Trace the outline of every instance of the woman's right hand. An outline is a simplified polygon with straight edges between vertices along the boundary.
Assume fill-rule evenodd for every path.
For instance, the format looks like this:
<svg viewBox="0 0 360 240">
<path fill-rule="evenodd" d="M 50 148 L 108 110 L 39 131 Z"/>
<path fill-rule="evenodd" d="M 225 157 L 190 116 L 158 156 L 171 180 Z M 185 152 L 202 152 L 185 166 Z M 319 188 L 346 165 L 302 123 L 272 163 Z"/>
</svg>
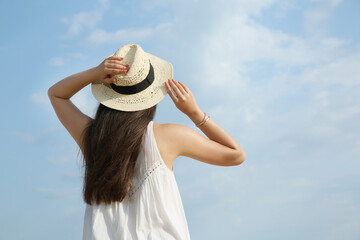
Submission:
<svg viewBox="0 0 360 240">
<path fill-rule="evenodd" d="M 169 80 L 165 83 L 166 89 L 168 93 L 178 109 L 182 112 L 188 116 L 189 116 L 196 113 L 201 111 L 197 105 L 194 97 L 192 93 L 186 85 L 180 82 L 173 79 L 167 79 Z"/>
</svg>

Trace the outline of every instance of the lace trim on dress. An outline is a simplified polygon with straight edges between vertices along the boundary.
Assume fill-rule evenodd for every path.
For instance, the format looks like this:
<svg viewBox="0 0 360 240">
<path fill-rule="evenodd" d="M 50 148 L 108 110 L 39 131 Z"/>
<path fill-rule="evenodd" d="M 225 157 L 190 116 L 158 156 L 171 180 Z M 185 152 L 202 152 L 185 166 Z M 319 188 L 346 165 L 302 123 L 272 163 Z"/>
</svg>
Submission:
<svg viewBox="0 0 360 240">
<path fill-rule="evenodd" d="M 135 188 L 131 188 L 129 191 L 129 197 L 130 197 L 142 186 L 144 182 L 154 171 L 156 169 L 161 165 L 162 165 L 162 162 L 158 161 L 153 164 L 152 165 L 152 166 L 147 169 L 142 178 L 139 182 Z"/>
</svg>

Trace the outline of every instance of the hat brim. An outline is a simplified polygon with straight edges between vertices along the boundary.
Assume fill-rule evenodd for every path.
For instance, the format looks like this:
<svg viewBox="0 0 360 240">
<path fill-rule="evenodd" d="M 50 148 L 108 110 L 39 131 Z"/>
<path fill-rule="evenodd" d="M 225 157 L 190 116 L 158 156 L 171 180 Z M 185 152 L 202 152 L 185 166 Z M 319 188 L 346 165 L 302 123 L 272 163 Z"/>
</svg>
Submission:
<svg viewBox="0 0 360 240">
<path fill-rule="evenodd" d="M 97 80 L 91 84 L 91 88 L 93 96 L 102 104 L 110 108 L 118 110 L 127 111 L 136 111 L 146 109 L 151 107 L 157 104 L 165 97 L 167 93 L 165 85 L 166 80 L 173 78 L 173 68 L 172 64 L 162 59 L 148 53 L 146 53 L 154 69 L 154 82 L 147 88 L 139 93 L 128 95 L 121 94 L 115 91 L 111 88 L 110 84 L 102 82 L 101 80 Z"/>
</svg>

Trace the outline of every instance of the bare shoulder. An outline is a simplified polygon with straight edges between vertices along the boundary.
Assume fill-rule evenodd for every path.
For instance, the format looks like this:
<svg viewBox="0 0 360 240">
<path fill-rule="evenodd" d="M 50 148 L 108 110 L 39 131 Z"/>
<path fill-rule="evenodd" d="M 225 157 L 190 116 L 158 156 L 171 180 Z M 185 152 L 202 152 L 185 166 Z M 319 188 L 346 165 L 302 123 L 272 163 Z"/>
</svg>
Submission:
<svg viewBox="0 0 360 240">
<path fill-rule="evenodd" d="M 154 122 L 153 127 L 154 134 L 155 140 L 161 156 L 168 168 L 171 170 L 173 169 L 173 164 L 177 157 L 181 154 L 184 147 L 184 142 L 186 142 L 186 136 L 191 136 L 191 132 L 193 131 L 196 133 L 195 131 L 188 127 L 183 125 L 171 123 L 161 124 Z"/>
<path fill-rule="evenodd" d="M 154 133 L 158 146 L 159 150 L 164 154 L 164 159 L 166 158 L 174 160 L 177 156 L 183 155 L 185 148 L 189 147 L 188 144 L 191 139 L 195 139 L 202 138 L 202 140 L 207 139 L 201 135 L 191 128 L 184 125 L 172 123 L 160 124 L 154 122 Z"/>
<path fill-rule="evenodd" d="M 154 121 L 154 133 L 158 138 L 160 141 L 164 141 L 167 147 L 176 152 L 176 155 L 180 155 L 180 150 L 184 147 L 183 145 L 184 141 L 188 140 L 189 138 L 201 136 L 204 139 L 201 135 L 191 128 L 184 125 L 171 123 L 162 124 L 156 123 Z"/>
<path fill-rule="evenodd" d="M 154 129 L 158 129 L 157 130 L 161 135 L 171 137 L 169 138 L 174 137 L 175 139 L 177 135 L 180 135 L 185 133 L 188 132 L 194 131 L 194 130 L 186 126 L 180 124 L 176 124 L 172 123 L 161 124 L 154 122 Z"/>
<path fill-rule="evenodd" d="M 182 132 L 187 131 L 187 127 L 179 124 L 168 123 L 166 124 L 161 124 L 154 122 L 153 127 L 154 134 L 155 140 L 161 156 L 167 166 L 171 171 L 173 164 L 175 160 L 179 155 L 179 141 Z"/>
</svg>

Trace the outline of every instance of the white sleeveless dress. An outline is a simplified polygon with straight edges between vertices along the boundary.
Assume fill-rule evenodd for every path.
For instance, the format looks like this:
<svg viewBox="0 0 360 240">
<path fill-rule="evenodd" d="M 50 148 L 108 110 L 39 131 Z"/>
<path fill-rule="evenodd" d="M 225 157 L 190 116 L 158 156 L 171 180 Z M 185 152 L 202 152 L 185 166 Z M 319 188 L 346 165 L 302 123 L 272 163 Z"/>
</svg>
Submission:
<svg viewBox="0 0 360 240">
<path fill-rule="evenodd" d="M 83 240 L 160 240 L 186 240 L 190 238 L 186 217 L 174 173 L 165 164 L 159 152 L 153 132 L 153 121 L 150 121 L 147 127 L 143 144 L 140 151 L 135 167 L 133 179 L 133 185 L 128 194 L 122 202 L 115 203 L 108 205 L 103 204 L 97 205 L 86 205 L 84 217 L 83 234 Z"/>
</svg>

